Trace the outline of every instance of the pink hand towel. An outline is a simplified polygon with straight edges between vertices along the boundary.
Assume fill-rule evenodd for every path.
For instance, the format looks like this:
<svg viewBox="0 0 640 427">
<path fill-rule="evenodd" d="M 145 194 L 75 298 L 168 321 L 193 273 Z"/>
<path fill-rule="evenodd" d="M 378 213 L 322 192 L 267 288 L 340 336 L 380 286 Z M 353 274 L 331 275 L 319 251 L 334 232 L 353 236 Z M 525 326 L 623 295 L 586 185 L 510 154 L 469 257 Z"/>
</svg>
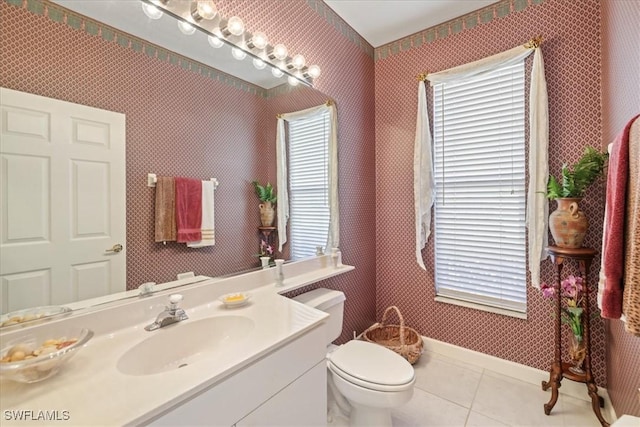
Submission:
<svg viewBox="0 0 640 427">
<path fill-rule="evenodd" d="M 200 241 L 202 238 L 201 234 L 202 214 L 202 180 L 176 177 L 175 182 L 176 212 L 177 242 L 187 242 Z"/>
<path fill-rule="evenodd" d="M 624 235 L 626 200 L 626 190 L 629 171 L 629 131 L 633 121 L 639 116 L 636 116 L 626 125 L 624 129 L 615 139 L 609 160 L 607 180 L 606 209 L 605 229 L 603 233 L 604 244 L 603 257 L 605 276 L 605 285 L 602 300 L 602 318 L 619 319 L 622 313 L 622 301 L 623 293 L 622 278 L 624 266 Z"/>
</svg>

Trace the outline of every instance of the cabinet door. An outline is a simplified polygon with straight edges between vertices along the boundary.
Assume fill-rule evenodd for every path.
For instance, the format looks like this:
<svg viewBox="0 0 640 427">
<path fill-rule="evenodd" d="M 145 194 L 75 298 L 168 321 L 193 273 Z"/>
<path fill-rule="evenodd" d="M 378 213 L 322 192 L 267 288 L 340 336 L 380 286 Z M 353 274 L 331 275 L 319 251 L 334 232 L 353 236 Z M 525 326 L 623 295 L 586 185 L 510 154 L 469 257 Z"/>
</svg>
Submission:
<svg viewBox="0 0 640 427">
<path fill-rule="evenodd" d="M 236 424 L 237 427 L 262 426 L 294 427 L 307 426 L 326 426 L 327 416 L 327 374 L 326 362 L 323 361 L 310 370 L 297 380 L 272 397 Z"/>
</svg>

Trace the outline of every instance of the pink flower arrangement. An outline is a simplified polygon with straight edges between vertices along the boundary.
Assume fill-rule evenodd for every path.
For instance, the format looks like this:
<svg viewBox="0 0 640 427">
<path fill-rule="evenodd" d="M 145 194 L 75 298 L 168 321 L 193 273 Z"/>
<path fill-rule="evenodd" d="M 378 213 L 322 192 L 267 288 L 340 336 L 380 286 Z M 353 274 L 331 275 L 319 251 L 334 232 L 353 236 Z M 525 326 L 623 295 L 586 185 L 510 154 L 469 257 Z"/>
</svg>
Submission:
<svg viewBox="0 0 640 427">
<path fill-rule="evenodd" d="M 268 244 L 263 238 L 260 243 L 259 254 L 259 256 L 271 256 L 274 254 L 274 250 L 273 246 Z"/>
<path fill-rule="evenodd" d="M 560 288 L 561 297 L 566 298 L 566 307 L 562 306 L 562 322 L 569 325 L 575 337 L 582 339 L 583 330 L 582 326 L 581 317 L 583 310 L 581 306 L 582 302 L 582 290 L 583 278 L 570 275 L 561 281 Z M 545 283 L 541 283 L 541 290 L 544 297 L 550 299 L 556 297 L 556 290 L 554 286 Z"/>
</svg>

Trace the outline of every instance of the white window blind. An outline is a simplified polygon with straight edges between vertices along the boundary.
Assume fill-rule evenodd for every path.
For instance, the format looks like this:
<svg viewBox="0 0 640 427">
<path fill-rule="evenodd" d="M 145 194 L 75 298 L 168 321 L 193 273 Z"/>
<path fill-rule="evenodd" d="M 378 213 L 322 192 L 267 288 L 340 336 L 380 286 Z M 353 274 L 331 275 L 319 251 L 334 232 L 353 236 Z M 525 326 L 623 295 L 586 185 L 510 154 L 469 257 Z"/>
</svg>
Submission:
<svg viewBox="0 0 640 427">
<path fill-rule="evenodd" d="M 434 170 L 436 189 L 435 214 L 435 258 L 437 295 L 520 312 L 526 312 L 525 182 L 525 123 L 524 60 L 479 78 L 434 86 Z"/>
<path fill-rule="evenodd" d="M 315 117 L 288 122 L 289 138 L 289 184 L 291 259 L 299 259 L 315 255 L 317 246 L 325 247 L 327 243 L 330 217 L 328 194 L 329 189 L 328 162 L 329 115 L 328 111 Z"/>
</svg>

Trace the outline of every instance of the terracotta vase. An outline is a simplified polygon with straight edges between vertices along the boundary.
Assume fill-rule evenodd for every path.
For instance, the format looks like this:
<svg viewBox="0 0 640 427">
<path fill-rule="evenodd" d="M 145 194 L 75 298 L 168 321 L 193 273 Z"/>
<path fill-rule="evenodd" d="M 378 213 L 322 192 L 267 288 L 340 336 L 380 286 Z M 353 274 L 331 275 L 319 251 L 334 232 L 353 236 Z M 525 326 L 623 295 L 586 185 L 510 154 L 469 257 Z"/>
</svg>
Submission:
<svg viewBox="0 0 640 427">
<path fill-rule="evenodd" d="M 574 373 L 579 374 L 584 374 L 584 371 L 582 367 L 584 360 L 586 356 L 586 347 L 581 335 L 580 337 L 570 333 L 569 351 L 568 350 L 569 356 L 574 366 L 570 367 L 569 370 Z"/>
<path fill-rule="evenodd" d="M 273 226 L 274 218 L 274 208 L 271 202 L 265 202 L 259 205 L 260 212 L 261 218 L 261 222 L 263 227 L 269 227 Z"/>
<path fill-rule="evenodd" d="M 549 221 L 549 227 L 556 246 L 563 248 L 581 248 L 588 228 L 588 221 L 583 211 L 579 210 L 578 202 L 582 199 L 576 198 L 560 198 L 556 200 L 558 205 L 556 210 L 550 214 Z"/>
</svg>

